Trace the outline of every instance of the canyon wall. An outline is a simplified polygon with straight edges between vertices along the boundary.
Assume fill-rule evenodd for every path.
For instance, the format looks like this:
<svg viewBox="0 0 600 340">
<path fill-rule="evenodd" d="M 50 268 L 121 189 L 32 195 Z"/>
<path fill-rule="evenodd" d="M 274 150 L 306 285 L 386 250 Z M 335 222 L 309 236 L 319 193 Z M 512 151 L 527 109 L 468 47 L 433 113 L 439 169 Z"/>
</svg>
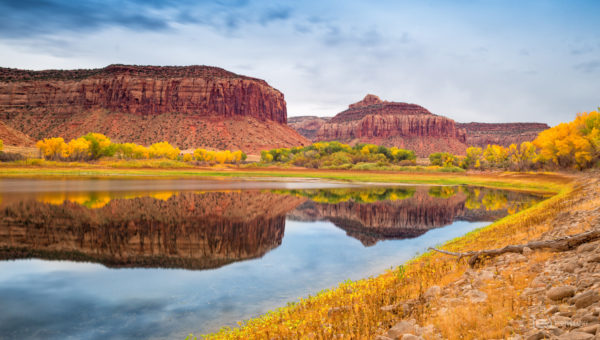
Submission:
<svg viewBox="0 0 600 340">
<path fill-rule="evenodd" d="M 489 144 L 495 144 L 507 147 L 511 144 L 520 144 L 527 141 L 533 141 L 541 131 L 551 128 L 547 124 L 543 123 L 480 123 L 472 122 L 470 123 L 459 123 L 458 127 L 465 130 L 467 138 L 466 143 L 470 146 L 476 146 L 484 148 Z"/>
<path fill-rule="evenodd" d="M 264 141 L 264 146 L 287 146 L 300 145 L 308 141 L 286 126 L 287 118 L 286 105 L 283 94 L 262 80 L 239 75 L 216 67 L 200 66 L 172 67 L 112 65 L 102 69 L 62 71 L 32 71 L 0 68 L 0 120 L 15 129 L 24 132 L 36 139 L 54 136 L 73 138 L 92 131 L 104 133 L 121 142 L 134 142 L 146 144 L 166 140 L 182 148 L 189 148 L 202 146 L 215 148 L 234 147 L 255 151 L 252 146 L 245 146 L 242 138 L 232 138 L 233 134 L 243 136 L 255 131 Z"/>
<path fill-rule="evenodd" d="M 442 116 L 435 115 L 419 105 L 384 101 L 373 95 L 368 95 L 361 101 L 350 105 L 348 109 L 338 114 L 326 123 L 321 126 L 314 139 L 326 141 L 336 140 L 345 143 L 353 144 L 360 143 L 369 143 L 403 148 L 413 150 L 418 156 L 427 157 L 430 153 L 440 151 L 451 152 L 455 154 L 464 154 L 466 147 L 466 136 L 464 131 L 458 128 L 453 120 Z"/>
</svg>

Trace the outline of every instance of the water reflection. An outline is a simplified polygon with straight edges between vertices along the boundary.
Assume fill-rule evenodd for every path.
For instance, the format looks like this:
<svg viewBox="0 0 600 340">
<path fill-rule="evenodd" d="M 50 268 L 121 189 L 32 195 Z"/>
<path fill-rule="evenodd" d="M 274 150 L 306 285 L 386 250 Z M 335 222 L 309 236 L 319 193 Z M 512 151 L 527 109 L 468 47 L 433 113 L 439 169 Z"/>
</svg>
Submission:
<svg viewBox="0 0 600 340">
<path fill-rule="evenodd" d="M 541 196 L 498 190 L 468 187 L 428 187 L 419 187 L 246 190 L 180 192 L 176 191 L 106 191 L 77 191 L 22 193 L 10 195 L 11 200 L 4 200 L 0 209 L 0 259 L 40 258 L 44 259 L 95 262 L 111 267 L 144 267 L 202 269 L 217 268 L 236 261 L 258 258 L 280 245 L 284 236 L 286 218 L 298 221 L 329 221 L 366 246 L 371 246 L 384 239 L 416 238 L 431 229 L 447 225 L 457 220 L 476 221 L 490 221 L 525 208 L 540 200 Z"/>
<path fill-rule="evenodd" d="M 527 208 L 539 201 L 541 196 L 531 194 L 475 187 L 451 187 L 447 186 L 427 187 L 360 189 L 296 190 L 287 192 L 297 197 L 306 197 L 311 198 L 287 214 L 289 219 L 301 221 L 329 221 L 338 227 L 346 231 L 347 235 L 359 240 L 366 246 L 371 246 L 384 239 L 399 239 L 417 237 L 431 229 L 446 226 L 457 220 L 464 220 L 472 222 L 489 222 Z"/>
</svg>

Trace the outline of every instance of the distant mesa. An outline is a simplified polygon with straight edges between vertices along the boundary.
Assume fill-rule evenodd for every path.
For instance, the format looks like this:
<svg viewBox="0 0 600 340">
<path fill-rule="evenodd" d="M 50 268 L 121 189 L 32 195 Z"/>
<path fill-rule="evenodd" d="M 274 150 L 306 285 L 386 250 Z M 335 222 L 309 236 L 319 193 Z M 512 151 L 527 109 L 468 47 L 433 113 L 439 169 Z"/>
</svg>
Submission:
<svg viewBox="0 0 600 340">
<path fill-rule="evenodd" d="M 459 123 L 458 126 L 466 131 L 468 146 L 476 146 L 484 148 L 488 145 L 493 144 L 500 145 L 507 147 L 511 144 L 520 144 L 527 141 L 533 141 L 540 132 L 550 128 L 546 123 L 479 123 L 474 122 L 470 123 Z"/>
<path fill-rule="evenodd" d="M 102 133 L 119 142 L 133 142 L 145 145 L 165 140 L 183 149 L 201 147 L 220 149 L 240 149 L 250 153 L 269 148 L 303 145 L 309 143 L 306 139 L 287 126 L 287 109 L 283 94 L 262 80 L 236 74 L 217 67 L 203 66 L 149 66 L 111 65 L 105 68 L 86 70 L 57 70 L 35 71 L 0 68 L 0 120 L 10 128 L 27 134 L 34 139 L 58 136 L 71 139 L 92 131 Z"/>
<path fill-rule="evenodd" d="M 368 143 L 399 147 L 413 150 L 421 157 L 425 157 L 434 152 L 450 152 L 456 154 L 464 154 L 467 146 L 478 146 L 484 148 L 489 144 L 497 144 L 507 147 L 513 143 L 517 144 L 535 139 L 538 133 L 549 128 L 546 123 L 457 123 L 452 119 L 432 113 L 420 105 L 382 100 L 376 95 L 368 94 L 360 101 L 349 105 L 348 109 L 331 118 L 311 116 L 291 117 L 287 124 L 312 142 L 336 140 L 347 144 Z"/>
<path fill-rule="evenodd" d="M 314 141 L 321 126 L 328 122 L 332 117 L 303 116 L 297 116 L 295 117 L 288 117 L 288 125 L 291 127 L 303 136 L 312 141 Z"/>
</svg>

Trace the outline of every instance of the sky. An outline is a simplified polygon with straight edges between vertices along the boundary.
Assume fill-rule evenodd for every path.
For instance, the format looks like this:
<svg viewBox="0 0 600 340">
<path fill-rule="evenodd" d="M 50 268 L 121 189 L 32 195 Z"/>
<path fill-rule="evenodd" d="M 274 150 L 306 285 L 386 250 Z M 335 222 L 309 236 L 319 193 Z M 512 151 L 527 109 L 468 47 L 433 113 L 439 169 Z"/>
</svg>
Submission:
<svg viewBox="0 0 600 340">
<path fill-rule="evenodd" d="M 500 1 L 488 0 L 422 1 L 332 1 L 168 0 L 0 0 L 0 66 L 38 70 L 49 69 L 101 68 L 111 64 L 162 65 L 203 65 L 218 66 L 233 72 L 263 79 L 285 94 L 289 116 L 310 115 L 333 116 L 371 92 L 384 100 L 414 103 L 460 122 L 497 122 L 536 121 L 551 124 L 572 120 L 578 112 L 589 112 L 600 106 L 600 0 L 545 1 Z"/>
</svg>

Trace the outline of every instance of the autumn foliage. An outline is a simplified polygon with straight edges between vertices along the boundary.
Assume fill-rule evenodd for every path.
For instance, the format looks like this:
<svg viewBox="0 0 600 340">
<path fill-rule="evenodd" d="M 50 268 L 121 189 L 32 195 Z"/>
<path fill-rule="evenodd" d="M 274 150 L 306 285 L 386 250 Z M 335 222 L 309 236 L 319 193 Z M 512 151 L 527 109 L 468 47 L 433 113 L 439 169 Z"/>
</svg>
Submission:
<svg viewBox="0 0 600 340">
<path fill-rule="evenodd" d="M 98 159 L 102 157 L 115 157 L 119 159 L 135 160 L 150 159 L 161 159 L 178 160 L 186 162 L 191 162 L 196 161 L 202 163 L 212 164 L 239 163 L 246 159 L 246 154 L 239 150 L 235 151 L 223 150 L 225 151 L 214 151 L 201 149 L 197 149 L 192 153 L 182 154 L 181 150 L 173 146 L 166 141 L 153 144 L 147 147 L 132 143 L 112 143 L 108 137 L 98 133 L 90 133 L 84 136 L 71 140 L 67 144 L 62 137 L 48 138 L 36 142 L 41 154 L 45 159 L 59 161 L 88 161 Z"/>
<path fill-rule="evenodd" d="M 429 156 L 432 165 L 445 166 L 457 166 L 467 169 L 506 169 L 520 171 L 546 169 L 576 169 L 581 170 L 600 165 L 600 115 L 597 110 L 593 112 L 578 114 L 574 121 L 563 123 L 541 132 L 533 142 L 524 142 L 519 145 L 511 144 L 508 148 L 498 145 L 489 145 L 484 149 L 477 147 L 469 147 L 466 151 L 466 156 L 458 156 L 447 153 L 434 153 Z"/>
</svg>

